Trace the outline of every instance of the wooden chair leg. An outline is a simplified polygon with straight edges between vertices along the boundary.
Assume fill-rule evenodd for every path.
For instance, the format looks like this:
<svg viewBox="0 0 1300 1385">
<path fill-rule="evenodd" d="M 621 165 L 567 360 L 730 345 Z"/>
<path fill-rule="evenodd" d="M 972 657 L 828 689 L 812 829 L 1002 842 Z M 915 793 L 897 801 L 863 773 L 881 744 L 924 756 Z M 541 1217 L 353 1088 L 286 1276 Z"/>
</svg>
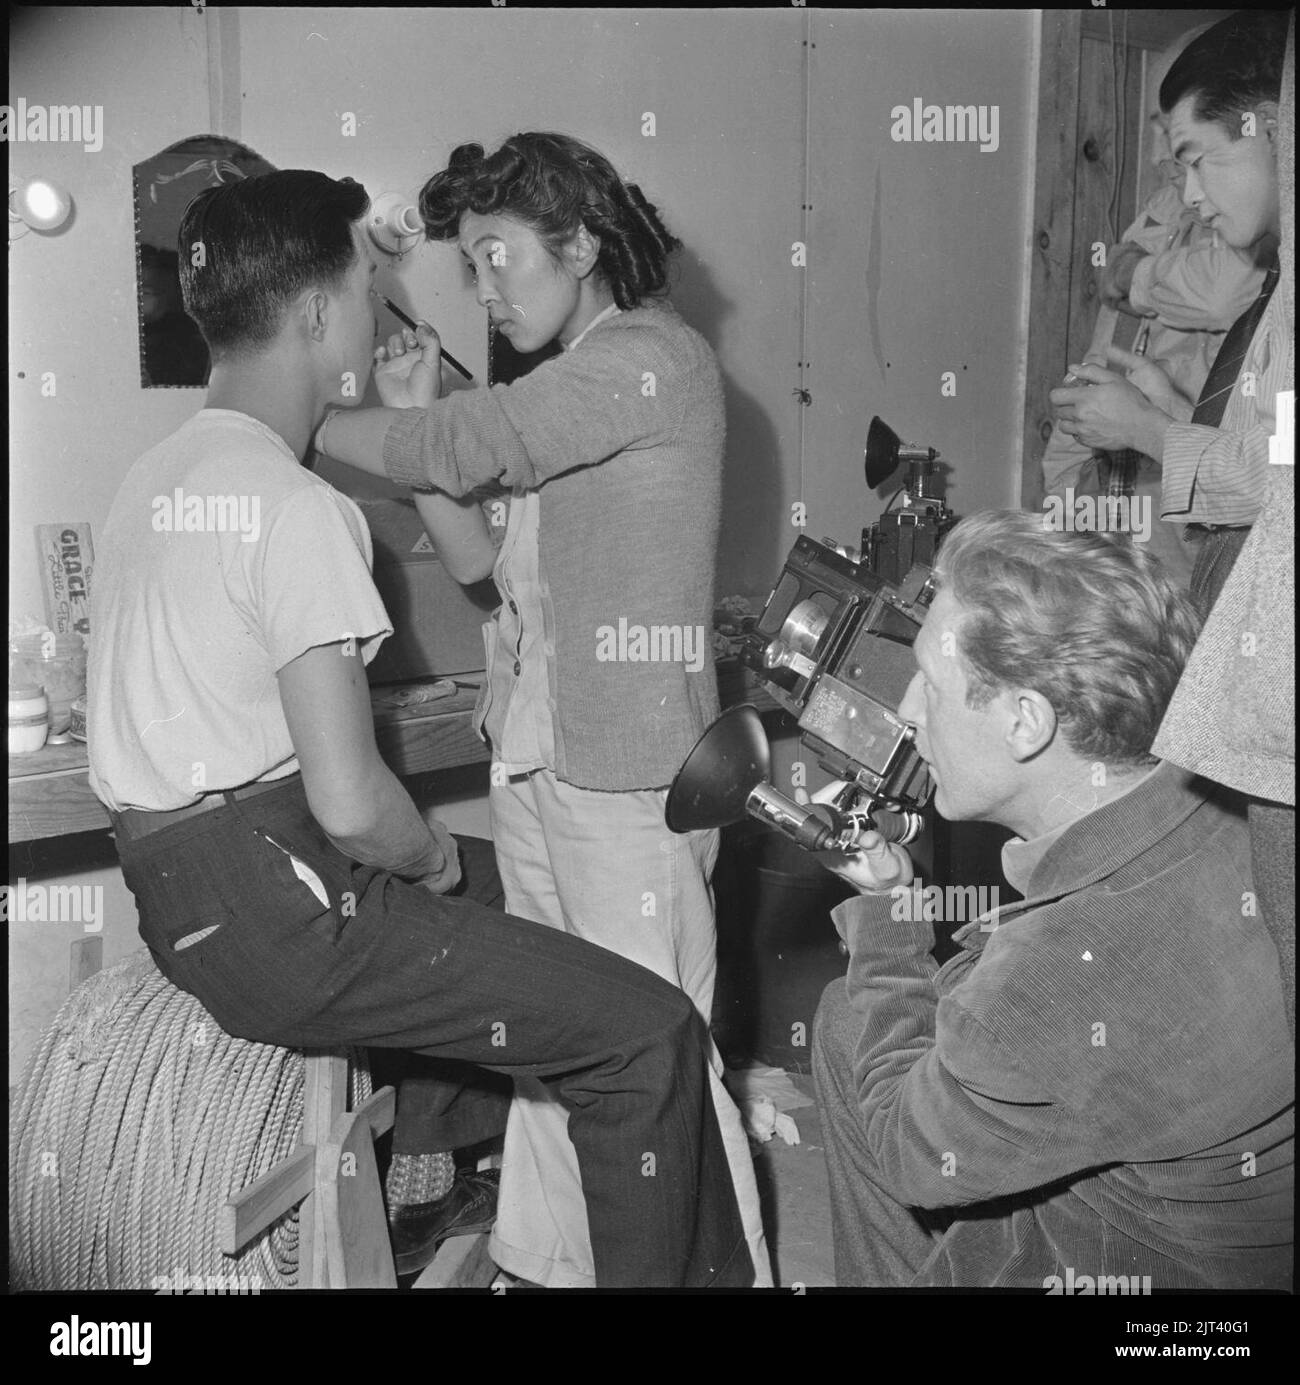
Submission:
<svg viewBox="0 0 1300 1385">
<path fill-rule="evenodd" d="M 305 1050 L 303 1142 L 315 1150 L 313 1191 L 304 1201 L 299 1212 L 299 1283 L 304 1288 L 331 1288 L 328 1266 L 328 1256 L 322 1224 L 320 1190 L 329 1176 L 328 1147 L 335 1123 L 347 1109 L 348 1062 L 344 1054 L 331 1051 Z"/>
<path fill-rule="evenodd" d="M 299 1285 L 305 1288 L 396 1288 L 396 1278 L 373 1142 L 394 1125 L 396 1092 L 390 1086 L 380 1089 L 354 1111 L 347 1111 L 348 1057 L 336 1051 L 305 1051 L 303 1131 L 300 1143 L 293 1153 L 224 1204 L 220 1248 L 232 1257 L 264 1229 L 299 1204 Z"/>
<path fill-rule="evenodd" d="M 385 1086 L 355 1110 L 339 1117 L 324 1151 L 324 1170 L 318 1161 L 317 1230 L 323 1233 L 330 1288 L 397 1288 L 397 1280 L 374 1150 L 374 1138 L 392 1128 L 395 1115 L 395 1090 Z"/>
</svg>

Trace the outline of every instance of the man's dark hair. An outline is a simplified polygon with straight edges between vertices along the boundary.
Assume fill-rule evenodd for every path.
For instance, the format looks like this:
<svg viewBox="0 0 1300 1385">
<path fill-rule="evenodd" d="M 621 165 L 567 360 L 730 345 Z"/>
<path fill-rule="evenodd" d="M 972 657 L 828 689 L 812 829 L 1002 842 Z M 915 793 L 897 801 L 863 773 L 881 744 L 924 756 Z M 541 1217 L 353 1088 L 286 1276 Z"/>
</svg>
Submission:
<svg viewBox="0 0 1300 1385">
<path fill-rule="evenodd" d="M 351 228 L 370 208 L 365 187 L 350 179 L 337 180 L 311 170 L 280 170 L 209 188 L 198 195 L 186 209 L 178 235 L 181 289 L 185 310 L 199 327 L 214 359 L 233 353 L 260 348 L 276 338 L 287 305 L 306 288 L 317 286 L 338 290 L 358 259 Z"/>
<path fill-rule="evenodd" d="M 1233 140 L 1242 137 L 1242 115 L 1264 102 L 1279 100 L 1288 21 L 1288 11 L 1242 11 L 1214 25 L 1190 44 L 1177 58 L 1161 85 L 1158 102 L 1166 115 L 1187 95 L 1193 98 L 1193 115 L 1198 121 L 1219 123 Z"/>
<path fill-rule="evenodd" d="M 635 184 L 624 183 L 608 160 L 596 150 L 572 137 L 557 133 L 527 132 L 510 137 L 490 156 L 477 142 L 454 148 L 447 169 L 434 175 L 422 189 L 419 205 L 428 240 L 455 241 L 463 212 L 509 215 L 533 228 L 553 258 L 558 258 L 560 247 L 583 226 L 600 240 L 598 267 L 620 309 L 630 309 L 666 288 L 669 256 L 682 247 Z"/>
</svg>

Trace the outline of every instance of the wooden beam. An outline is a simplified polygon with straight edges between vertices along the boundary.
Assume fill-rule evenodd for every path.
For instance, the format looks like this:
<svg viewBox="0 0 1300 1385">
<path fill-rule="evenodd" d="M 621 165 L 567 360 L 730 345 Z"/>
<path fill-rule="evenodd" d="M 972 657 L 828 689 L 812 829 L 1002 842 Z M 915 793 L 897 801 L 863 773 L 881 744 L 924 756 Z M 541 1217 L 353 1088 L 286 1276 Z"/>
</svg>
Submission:
<svg viewBox="0 0 1300 1385">
<path fill-rule="evenodd" d="M 1025 416 L 1023 434 L 1021 507 L 1037 510 L 1042 501 L 1041 455 L 1053 426 L 1048 395 L 1064 375 L 1074 234 L 1074 173 L 1078 127 L 1080 39 L 1080 13 L 1072 10 L 1045 10 L 1042 14 L 1042 44 L 1038 97 L 1037 150 L 1035 159 Z"/>
<path fill-rule="evenodd" d="M 413 1285 L 414 1289 L 485 1288 L 490 1286 L 497 1273 L 497 1268 L 488 1255 L 489 1236 L 485 1233 L 450 1238 L 442 1244 L 431 1263 L 425 1269 Z"/>
<path fill-rule="evenodd" d="M 1107 6 L 1082 10 L 1082 30 L 1085 36 L 1126 43 L 1129 47 L 1157 51 L 1194 27 L 1205 24 L 1213 24 L 1233 14 L 1232 10 L 1187 9 L 1112 9 Z"/>
<path fill-rule="evenodd" d="M 394 1260 L 374 1151 L 374 1136 L 392 1127 L 395 1111 L 395 1090 L 385 1086 L 354 1111 L 338 1116 L 319 1167 L 323 1172 L 316 1196 L 319 1212 L 316 1228 L 325 1245 L 330 1288 L 397 1288 Z"/>
<path fill-rule="evenodd" d="M 220 1249 L 227 1256 L 235 1256 L 257 1235 L 306 1198 L 313 1190 L 316 1152 L 311 1145 L 301 1144 L 292 1153 L 227 1201 L 222 1208 L 218 1234 Z"/>
<path fill-rule="evenodd" d="M 71 956 L 69 993 L 102 969 L 103 949 L 102 935 L 75 940 L 71 945 Z"/>
<path fill-rule="evenodd" d="M 1136 214 L 1134 173 L 1139 155 L 1139 132 L 1146 119 L 1141 109 L 1142 79 L 1141 54 L 1135 50 L 1112 50 L 1109 44 L 1085 37 L 1080 50 L 1077 133 L 1072 153 L 1074 252 L 1070 267 L 1069 316 L 1064 342 L 1069 363 L 1079 361 L 1088 352 L 1100 307 L 1100 282 L 1104 270 L 1093 263 L 1093 249 L 1098 243 L 1107 248 L 1118 242 Z M 1118 345 L 1132 339 L 1137 319 L 1124 316 L 1124 333 L 1114 339 Z"/>
<path fill-rule="evenodd" d="M 304 1200 L 300 1213 L 299 1264 L 299 1288 L 330 1288 L 326 1240 L 323 1229 L 321 1187 L 334 1175 L 330 1163 L 330 1143 L 335 1121 L 347 1110 L 347 1059 L 340 1051 L 305 1050 L 303 1141 L 314 1149 L 314 1191 Z"/>
</svg>

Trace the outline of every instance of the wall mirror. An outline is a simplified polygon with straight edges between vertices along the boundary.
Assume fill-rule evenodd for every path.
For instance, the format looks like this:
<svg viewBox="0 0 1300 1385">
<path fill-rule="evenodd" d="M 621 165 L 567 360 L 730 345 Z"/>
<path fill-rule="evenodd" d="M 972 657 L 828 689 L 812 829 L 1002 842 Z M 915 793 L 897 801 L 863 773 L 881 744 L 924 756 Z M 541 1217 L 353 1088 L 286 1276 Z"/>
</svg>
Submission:
<svg viewBox="0 0 1300 1385">
<path fill-rule="evenodd" d="M 274 166 L 242 144 L 211 134 L 180 141 L 133 168 L 141 387 L 204 387 L 208 381 L 209 353 L 196 325 L 183 311 L 179 281 L 177 237 L 182 217 L 191 200 L 204 189 L 273 170 Z"/>
</svg>

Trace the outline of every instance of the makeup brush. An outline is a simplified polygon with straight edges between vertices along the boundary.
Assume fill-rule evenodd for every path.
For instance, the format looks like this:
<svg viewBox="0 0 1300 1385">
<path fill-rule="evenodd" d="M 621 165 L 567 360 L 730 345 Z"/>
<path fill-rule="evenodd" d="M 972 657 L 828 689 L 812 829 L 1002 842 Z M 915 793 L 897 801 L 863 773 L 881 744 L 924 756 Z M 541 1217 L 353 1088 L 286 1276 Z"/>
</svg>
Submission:
<svg viewBox="0 0 1300 1385">
<path fill-rule="evenodd" d="M 413 319 L 400 309 L 388 298 L 382 295 L 378 295 L 379 299 L 398 320 L 413 331 L 417 330 L 417 324 Z M 454 369 L 468 381 L 473 381 L 474 377 L 455 357 L 443 349 L 440 356 Z"/>
</svg>

